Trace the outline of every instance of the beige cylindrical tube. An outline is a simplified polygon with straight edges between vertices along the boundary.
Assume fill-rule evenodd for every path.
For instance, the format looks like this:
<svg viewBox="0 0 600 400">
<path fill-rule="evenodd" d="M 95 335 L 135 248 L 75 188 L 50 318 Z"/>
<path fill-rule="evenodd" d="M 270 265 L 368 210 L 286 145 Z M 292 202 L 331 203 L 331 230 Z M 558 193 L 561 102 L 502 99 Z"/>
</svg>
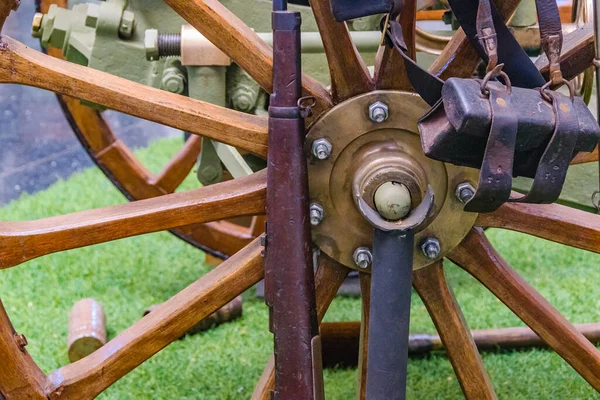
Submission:
<svg viewBox="0 0 600 400">
<path fill-rule="evenodd" d="M 89 298 L 79 301 L 72 307 L 69 318 L 68 339 L 68 357 L 71 362 L 77 361 L 89 355 L 107 343 L 106 322 L 105 314 L 100 303 L 93 299 Z"/>
</svg>

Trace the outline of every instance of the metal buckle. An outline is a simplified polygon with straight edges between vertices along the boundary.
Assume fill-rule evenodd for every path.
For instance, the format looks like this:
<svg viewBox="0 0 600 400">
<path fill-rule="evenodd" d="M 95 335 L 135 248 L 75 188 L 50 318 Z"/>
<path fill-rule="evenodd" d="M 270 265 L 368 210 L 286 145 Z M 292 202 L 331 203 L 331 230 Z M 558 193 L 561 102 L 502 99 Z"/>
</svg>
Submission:
<svg viewBox="0 0 600 400">
<path fill-rule="evenodd" d="M 504 79 L 506 88 L 509 94 L 513 93 L 512 92 L 512 87 L 510 79 L 506 73 L 502 69 L 505 64 L 499 64 L 486 74 L 480 84 L 481 92 L 485 97 L 489 96 L 489 90 L 487 86 L 490 80 L 494 79 L 500 76 Z"/>
</svg>

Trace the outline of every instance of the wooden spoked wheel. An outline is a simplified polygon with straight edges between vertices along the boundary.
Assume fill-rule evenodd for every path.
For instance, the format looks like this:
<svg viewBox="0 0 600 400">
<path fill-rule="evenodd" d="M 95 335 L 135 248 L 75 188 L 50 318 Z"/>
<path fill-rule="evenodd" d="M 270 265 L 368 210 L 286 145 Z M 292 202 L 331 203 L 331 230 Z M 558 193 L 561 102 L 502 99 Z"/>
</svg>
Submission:
<svg viewBox="0 0 600 400">
<path fill-rule="evenodd" d="M 0 399 L 85 399 L 94 397 L 180 336 L 193 325 L 249 288 L 263 277 L 263 261 L 259 239 L 255 239 L 215 269 L 186 288 L 87 358 L 45 376 L 27 352 L 25 339 L 14 330 L 4 308 L 0 309 Z M 491 214 L 463 218 L 461 210 L 453 211 L 454 221 L 471 221 L 459 244 L 444 249 L 444 255 L 476 278 L 528 325 L 594 388 L 600 392 L 600 352 L 511 267 L 501 257 L 486 238 L 482 228 L 493 227 L 513 230 L 600 254 L 600 216 L 559 205 L 508 204 Z M 239 217 L 265 214 L 266 173 L 262 171 L 246 177 L 198 189 L 110 207 L 34 221 L 1 223 L 0 268 L 5 269 L 48 254 L 147 233 Z M 39 53 L 4 35 L 0 52 L 0 82 L 29 85 L 100 104 L 109 108 L 223 142 L 263 157 L 267 154 L 267 120 L 151 88 Z M 381 92 L 388 96 L 412 96 L 401 58 L 385 47 L 380 51 L 373 79 L 352 44 L 345 24 L 333 21 L 328 0 L 312 0 L 312 7 L 322 35 L 331 74 L 331 91 L 308 76 L 303 76 L 303 88 L 317 102 L 311 122 L 317 126 L 342 107 Z M 473 399 L 494 399 L 495 393 L 461 312 L 445 279 L 442 260 L 438 259 L 414 270 L 414 286 L 428 310 L 444 343 L 466 398 Z M 168 4 L 240 65 L 269 93 L 272 88 L 273 67 L 271 48 L 216 0 L 165 0 Z M 317 316 L 322 319 L 350 268 L 322 251 L 316 275 Z M 441 77 L 470 76 L 477 63 L 477 56 L 460 31 L 431 68 Z M 563 57 L 564 73 L 570 77 L 583 71 L 592 61 L 593 36 L 580 33 L 576 42 L 569 42 Z M 363 271 L 363 319 L 359 370 L 359 397 L 364 398 L 369 309 L 369 274 Z M 255 391 L 254 399 L 266 399 L 273 384 L 273 364 L 272 360 L 266 367 Z M 414 2 L 409 1 L 402 15 L 406 41 L 414 52 Z M 3 0 L 0 4 L 1 25 L 15 5 L 15 0 Z M 519 1 L 502 1 L 499 8 L 505 17 L 513 12 Z M 451 170 L 452 166 L 442 166 L 441 171 Z"/>
<path fill-rule="evenodd" d="M 81 103 L 78 99 L 58 94 L 57 96 L 64 113 L 76 136 L 93 161 L 124 196 L 131 201 L 151 198 L 174 192 L 188 175 L 194 166 L 201 149 L 201 138 L 195 135 L 190 137 L 159 174 L 151 173 L 128 147 L 113 131 L 108 121 L 100 112 Z M 171 230 L 174 235 L 216 257 L 225 258 L 234 254 L 264 231 L 264 217 L 254 217 L 249 224 L 243 225 L 229 221 L 217 221 L 178 227 Z M 45 14 L 52 3 L 62 7 L 68 7 L 68 0 L 36 0 L 40 10 Z M 49 48 L 49 55 L 62 56 L 61 49 Z"/>
</svg>

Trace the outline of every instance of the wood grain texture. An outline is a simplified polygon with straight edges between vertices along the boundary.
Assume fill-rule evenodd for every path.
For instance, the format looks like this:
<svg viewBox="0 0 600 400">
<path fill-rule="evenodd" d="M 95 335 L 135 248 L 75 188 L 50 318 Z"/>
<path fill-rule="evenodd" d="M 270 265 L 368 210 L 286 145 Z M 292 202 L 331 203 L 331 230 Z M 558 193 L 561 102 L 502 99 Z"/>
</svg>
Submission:
<svg viewBox="0 0 600 400">
<path fill-rule="evenodd" d="M 368 351 L 369 329 L 370 294 L 371 286 L 371 274 L 362 273 L 359 275 L 361 294 L 362 298 L 361 307 L 360 336 L 359 341 L 358 366 L 357 377 L 357 400 L 366 400 L 366 387 Z"/>
<path fill-rule="evenodd" d="M 413 274 L 413 286 L 423 301 L 434 323 L 446 350 L 466 399 L 471 400 L 488 400 L 497 399 L 493 386 L 460 308 L 451 289 L 447 284 L 444 274 L 442 262 L 438 262 L 430 266 L 416 270 Z"/>
<path fill-rule="evenodd" d="M 502 228 L 517 231 L 566 245 L 594 252 L 600 253 L 600 215 L 594 214 L 558 204 L 551 204 L 545 205 L 518 203 L 506 203 L 493 213 L 480 214 L 476 222 L 476 226 Z"/>
<path fill-rule="evenodd" d="M 450 253 L 449 258 L 477 279 L 487 288 L 579 373 L 591 386 L 600 392 L 600 351 L 587 339 L 546 300 L 515 271 L 508 264 L 495 250 L 480 228 L 474 228 L 460 245 Z"/>
<path fill-rule="evenodd" d="M 124 331 L 100 349 L 81 361 L 63 367 L 49 375 L 50 382 L 48 393 L 58 398 L 79 400 L 92 399 L 112 384 L 178 338 L 203 319 L 219 309 L 259 281 L 264 276 L 263 261 L 261 254 L 262 248 L 258 238 L 238 253 L 162 304 L 158 308 Z"/>
<path fill-rule="evenodd" d="M 327 310 L 350 271 L 351 270 L 331 258 L 324 253 L 320 253 L 315 279 L 317 314 L 320 323 L 323 319 Z M 266 365 L 254 391 L 252 396 L 252 400 L 270 400 L 270 394 L 274 387 L 275 382 L 274 367 L 274 356 L 272 355 Z"/>
<path fill-rule="evenodd" d="M 375 74 L 375 87 L 380 90 L 396 90 L 415 91 L 408 78 L 403 58 L 395 49 L 388 46 L 381 46 L 376 57 Z M 398 18 L 403 30 L 403 37 L 408 49 L 407 53 L 414 61 L 416 58 L 416 11 L 417 4 L 416 0 L 412 0 L 403 2 L 403 7 Z"/>
<path fill-rule="evenodd" d="M 332 16 L 330 0 L 310 0 L 310 4 L 314 14 L 322 39 L 330 73 L 332 95 L 335 103 L 341 102 L 349 98 L 369 91 L 373 89 L 373 83 L 366 65 L 361 57 L 352 41 L 346 22 L 337 22 Z"/>
<path fill-rule="evenodd" d="M 9 318 L 1 301 L 0 303 L 0 398 L 4 400 L 41 399 L 46 400 L 44 389 L 47 383 L 47 379 L 45 375 L 34 362 L 25 347 L 21 348 L 18 343 L 18 335 L 15 331 Z"/>
<path fill-rule="evenodd" d="M 429 69 L 430 72 L 444 80 L 454 77 L 470 78 L 477 65 L 480 58 L 469 42 L 461 27 L 459 28 L 442 53 L 432 64 Z M 495 2 L 498 10 L 505 20 L 508 21 L 516 9 L 521 0 L 503 0 L 505 1 Z"/>
<path fill-rule="evenodd" d="M 223 52 L 229 56 L 268 92 L 272 94 L 273 84 L 273 52 L 271 47 L 267 44 L 249 27 L 217 0 L 165 0 L 166 3 Z M 316 110 L 331 109 L 332 103 L 330 94 L 322 84 L 306 74 L 302 75 L 304 94 L 314 96 L 318 102 Z"/>
<path fill-rule="evenodd" d="M 180 150 L 168 163 L 164 168 L 154 179 L 151 183 L 152 184 L 160 187 L 169 193 L 174 192 L 181 184 L 188 175 L 196 163 L 201 150 L 201 137 L 193 135 L 189 137 L 182 148 Z"/>
<path fill-rule="evenodd" d="M 247 177 L 202 188 L 145 200 L 109 207 L 33 221 L 0 223 L 0 269 L 7 268 L 37 257 L 55 252 L 96 244 L 127 237 L 169 229 L 190 224 L 231 218 L 238 216 L 264 213 L 266 192 L 266 171 L 262 171 Z"/>
<path fill-rule="evenodd" d="M 82 99 L 128 114 L 217 140 L 244 149 L 265 158 L 267 150 L 267 118 L 246 114 L 139 84 L 116 76 L 45 55 L 7 37 L 2 38 L 7 47 L 0 50 L 0 82 L 21 84 L 40 88 Z"/>
</svg>

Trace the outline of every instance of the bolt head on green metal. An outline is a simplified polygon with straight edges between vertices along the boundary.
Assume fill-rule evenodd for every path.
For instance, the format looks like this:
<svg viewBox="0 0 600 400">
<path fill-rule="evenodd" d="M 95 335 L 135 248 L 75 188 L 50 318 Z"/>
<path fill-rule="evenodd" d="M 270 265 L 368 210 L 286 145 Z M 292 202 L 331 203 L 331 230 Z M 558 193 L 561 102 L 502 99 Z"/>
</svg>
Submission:
<svg viewBox="0 0 600 400">
<path fill-rule="evenodd" d="M 146 56 L 147 60 L 151 61 L 155 61 L 159 59 L 158 38 L 159 33 L 157 29 L 149 29 L 145 31 L 144 44 L 146 52 Z"/>
</svg>

